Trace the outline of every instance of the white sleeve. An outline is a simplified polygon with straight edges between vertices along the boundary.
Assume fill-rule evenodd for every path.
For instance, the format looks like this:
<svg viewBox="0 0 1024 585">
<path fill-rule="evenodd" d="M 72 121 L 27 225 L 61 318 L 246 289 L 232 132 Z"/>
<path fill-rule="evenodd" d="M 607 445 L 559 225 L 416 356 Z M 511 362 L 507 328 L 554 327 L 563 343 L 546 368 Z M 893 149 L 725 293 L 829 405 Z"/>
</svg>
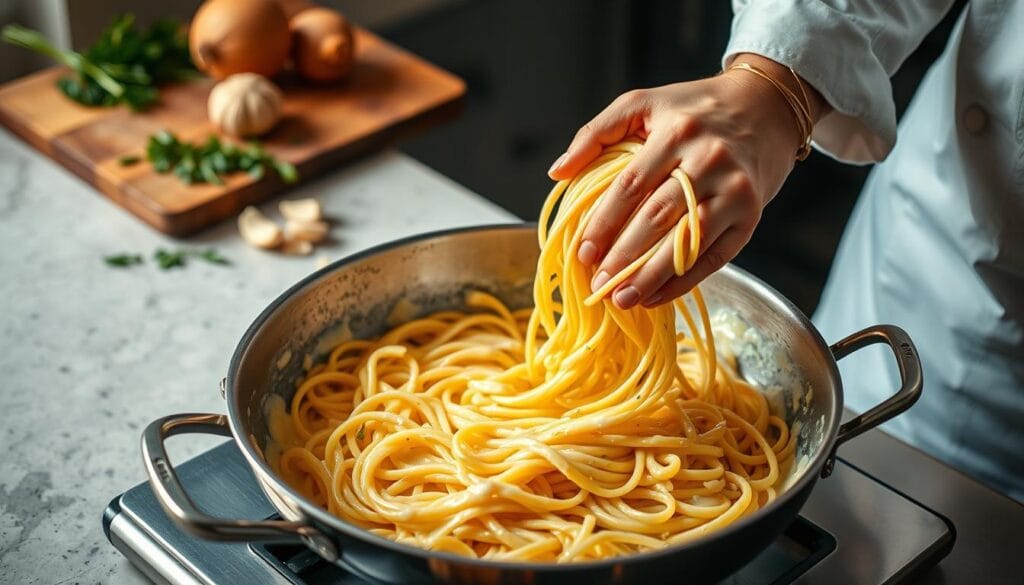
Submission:
<svg viewBox="0 0 1024 585">
<path fill-rule="evenodd" d="M 746 52 L 758 54 L 793 68 L 824 97 L 833 108 L 815 127 L 812 137 L 817 148 L 842 161 L 860 163 L 879 161 L 887 156 L 896 140 L 896 115 L 889 78 L 949 9 L 953 0 L 733 0 L 734 14 L 731 37 L 723 58 L 723 68 L 738 54 Z"/>
</svg>

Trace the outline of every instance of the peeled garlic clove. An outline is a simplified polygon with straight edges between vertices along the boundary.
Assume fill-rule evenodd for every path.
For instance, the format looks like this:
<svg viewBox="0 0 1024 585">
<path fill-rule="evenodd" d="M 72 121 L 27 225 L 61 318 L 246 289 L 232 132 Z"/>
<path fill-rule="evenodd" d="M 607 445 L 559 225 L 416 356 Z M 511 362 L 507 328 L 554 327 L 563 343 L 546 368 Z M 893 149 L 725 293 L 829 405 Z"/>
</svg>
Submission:
<svg viewBox="0 0 1024 585">
<path fill-rule="evenodd" d="M 313 250 L 313 245 L 311 242 L 303 240 L 286 240 L 281 251 L 286 254 L 291 255 L 303 255 L 303 256 L 311 254 Z"/>
<path fill-rule="evenodd" d="M 238 217 L 238 229 L 244 241 L 253 246 L 265 249 L 271 249 L 280 245 L 283 240 L 283 234 L 281 228 L 274 222 L 261 213 L 257 208 L 249 206 Z"/>
<path fill-rule="evenodd" d="M 313 243 L 322 241 L 327 236 L 329 229 L 328 223 L 321 221 L 297 221 L 289 219 L 285 222 L 284 235 L 285 240 L 289 242 L 296 241 L 304 241 Z"/>
<path fill-rule="evenodd" d="M 283 217 L 289 220 L 301 222 L 315 222 L 322 219 L 322 212 L 320 204 L 318 200 L 314 198 L 306 198 L 295 200 L 287 200 L 279 202 L 279 209 Z"/>
</svg>

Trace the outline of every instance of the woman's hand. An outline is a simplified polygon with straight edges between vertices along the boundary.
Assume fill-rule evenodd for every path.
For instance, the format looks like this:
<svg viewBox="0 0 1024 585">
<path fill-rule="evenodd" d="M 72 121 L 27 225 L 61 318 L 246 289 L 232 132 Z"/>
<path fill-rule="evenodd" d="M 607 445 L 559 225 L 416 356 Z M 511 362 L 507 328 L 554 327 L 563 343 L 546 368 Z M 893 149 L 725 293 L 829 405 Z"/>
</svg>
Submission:
<svg viewBox="0 0 1024 585">
<path fill-rule="evenodd" d="M 792 168 L 802 138 L 792 111 L 777 87 L 746 70 L 732 70 L 713 78 L 624 93 L 579 131 L 566 152 L 554 164 L 548 174 L 556 180 L 574 177 L 606 147 L 634 135 L 646 140 L 644 147 L 610 186 L 587 226 L 579 250 L 579 260 L 588 265 L 598 264 L 591 287 L 595 290 L 662 239 L 687 210 L 681 186 L 668 175 L 678 166 L 690 177 L 697 199 L 702 238 L 698 260 L 681 278 L 674 275 L 671 246 L 663 246 L 648 262 L 610 294 L 621 309 L 636 305 L 655 306 L 683 294 L 736 256 L 750 238 L 765 205 L 774 197 Z M 790 70 L 758 55 L 740 55 L 736 59 L 760 68 L 801 95 Z M 822 113 L 824 102 L 808 84 L 803 84 L 810 97 L 812 118 L 816 120 Z"/>
</svg>

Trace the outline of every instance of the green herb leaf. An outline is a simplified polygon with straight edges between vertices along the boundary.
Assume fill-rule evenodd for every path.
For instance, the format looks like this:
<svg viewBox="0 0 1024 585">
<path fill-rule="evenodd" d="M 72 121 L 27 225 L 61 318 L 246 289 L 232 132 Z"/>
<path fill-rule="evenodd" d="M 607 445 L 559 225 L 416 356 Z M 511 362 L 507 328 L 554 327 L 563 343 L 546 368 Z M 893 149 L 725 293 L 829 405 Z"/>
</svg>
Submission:
<svg viewBox="0 0 1024 585">
<path fill-rule="evenodd" d="M 238 165 L 239 169 L 246 171 L 250 171 L 253 167 L 260 164 L 259 159 L 256 159 L 247 154 L 242 153 L 238 155 Z"/>
<path fill-rule="evenodd" d="M 225 265 L 229 265 L 232 263 L 227 258 L 223 256 L 214 248 L 210 248 L 196 253 L 196 255 L 200 258 L 212 264 Z"/>
<path fill-rule="evenodd" d="M 145 153 L 157 172 L 163 173 L 172 172 L 186 184 L 205 183 L 223 185 L 223 176 L 236 172 L 244 171 L 257 180 L 263 177 L 267 167 L 272 167 L 286 183 L 292 183 L 298 180 L 297 169 L 290 163 L 279 160 L 268 154 L 259 143 L 249 143 L 243 148 L 222 141 L 215 135 L 211 135 L 203 142 L 198 144 L 180 141 L 173 133 L 165 130 L 150 136 Z"/>
<path fill-rule="evenodd" d="M 121 166 L 131 166 L 138 163 L 143 159 L 137 155 L 127 155 L 119 158 L 118 161 Z"/>
<path fill-rule="evenodd" d="M 162 146 L 168 147 L 180 144 L 174 134 L 166 130 L 163 130 L 153 135 L 151 138 L 156 143 Z"/>
<path fill-rule="evenodd" d="M 212 167 L 217 173 L 226 174 L 232 171 L 233 167 L 231 162 L 226 154 L 220 150 L 211 154 L 207 157 Z"/>
<path fill-rule="evenodd" d="M 166 270 L 177 267 L 186 266 L 188 257 L 194 256 L 212 264 L 227 266 L 231 264 L 230 260 L 222 255 L 214 248 L 207 248 L 202 250 L 188 249 L 169 250 L 160 247 L 153 253 L 153 258 L 161 269 Z M 118 267 L 128 267 L 144 263 L 143 257 L 138 254 L 126 254 L 105 255 L 104 260 L 108 265 Z"/>
<path fill-rule="evenodd" d="M 209 157 L 205 157 L 199 160 L 199 170 L 203 180 L 210 184 L 223 185 L 223 181 L 218 175 Z"/>
<path fill-rule="evenodd" d="M 3 30 L 3 38 L 8 42 L 42 54 L 73 70 L 77 76 L 57 80 L 58 88 L 70 99 L 88 106 L 106 107 L 124 103 L 134 110 L 143 109 L 155 103 L 159 97 L 157 84 L 185 79 L 198 75 L 190 60 L 186 30 L 179 22 L 160 21 L 143 30 L 136 30 L 134 16 L 125 15 L 115 19 L 94 44 L 83 52 L 60 50 L 39 33 L 16 25 L 8 25 Z"/>
<path fill-rule="evenodd" d="M 246 154 L 256 160 L 260 160 L 265 159 L 266 155 L 260 143 L 255 141 L 249 141 L 247 151 L 246 149 Z"/>
<path fill-rule="evenodd" d="M 364 440 L 365 436 L 365 423 L 358 428 L 358 429 L 355 436 L 357 440 L 361 441 Z"/>
<path fill-rule="evenodd" d="M 106 256 L 103 259 L 107 265 L 115 267 L 129 267 L 143 263 L 143 259 L 141 255 L 135 254 L 129 254 L 125 253 Z"/>
<path fill-rule="evenodd" d="M 154 254 L 154 259 L 162 270 L 168 270 L 172 268 L 185 266 L 186 262 L 186 252 L 181 250 L 173 251 L 169 251 L 159 247 Z"/>
<path fill-rule="evenodd" d="M 285 183 L 294 183 L 298 181 L 298 175 L 297 170 L 294 165 L 285 161 L 278 160 L 274 160 L 273 163 L 274 168 Z"/>
<path fill-rule="evenodd" d="M 37 32 L 18 25 L 11 24 L 4 27 L 2 34 L 5 41 L 40 53 L 78 72 L 82 83 L 93 83 L 104 90 L 117 100 L 124 95 L 125 87 L 100 66 L 90 60 L 83 54 L 73 51 L 66 51 L 58 49 Z M 90 95 L 83 91 L 80 95 Z M 86 104 L 90 105 L 106 105 L 104 104 Z"/>
</svg>

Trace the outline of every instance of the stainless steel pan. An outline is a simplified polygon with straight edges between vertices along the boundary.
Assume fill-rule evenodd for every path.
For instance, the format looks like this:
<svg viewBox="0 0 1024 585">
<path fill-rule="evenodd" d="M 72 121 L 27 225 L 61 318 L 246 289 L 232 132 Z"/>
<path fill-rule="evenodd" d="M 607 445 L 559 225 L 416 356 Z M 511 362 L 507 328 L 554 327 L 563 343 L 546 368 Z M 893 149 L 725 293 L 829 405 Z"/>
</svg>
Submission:
<svg viewBox="0 0 1024 585">
<path fill-rule="evenodd" d="M 324 558 L 368 580 L 389 583 L 428 583 L 440 580 L 467 583 L 642 583 L 684 577 L 688 583 L 710 582 L 734 571 L 768 545 L 795 517 L 819 477 L 831 473 L 836 447 L 912 406 L 922 390 L 921 368 L 913 343 L 901 329 L 883 324 L 869 327 L 829 346 L 808 319 L 781 295 L 742 270 L 729 266 L 708 278 L 701 286 L 711 311 L 744 330 L 734 343 L 744 376 L 768 390 L 778 411 L 799 430 L 798 462 L 781 495 L 773 503 L 725 529 L 694 542 L 647 553 L 577 564 L 532 564 L 486 561 L 424 550 L 386 540 L 347 523 L 311 503 L 277 477 L 263 457 L 268 447 L 268 406 L 275 401 L 289 403 L 305 356 L 320 357 L 340 327 L 359 337 L 383 332 L 391 310 L 399 300 L 424 312 L 460 306 L 465 290 L 489 290 L 515 307 L 528 306 L 538 250 L 534 225 L 480 227 L 427 234 L 380 246 L 336 262 L 296 284 L 265 309 L 241 339 L 230 362 L 224 390 L 228 414 L 179 414 L 155 420 L 145 431 L 141 445 L 151 485 L 165 510 L 182 528 L 202 538 L 229 541 L 302 541 Z M 209 433 L 233 437 L 282 520 L 221 519 L 202 512 L 182 489 L 164 449 L 165 438 L 181 433 Z M 902 382 L 892 398 L 841 426 L 843 394 L 836 361 L 871 343 L 886 343 L 895 355 Z"/>
</svg>

